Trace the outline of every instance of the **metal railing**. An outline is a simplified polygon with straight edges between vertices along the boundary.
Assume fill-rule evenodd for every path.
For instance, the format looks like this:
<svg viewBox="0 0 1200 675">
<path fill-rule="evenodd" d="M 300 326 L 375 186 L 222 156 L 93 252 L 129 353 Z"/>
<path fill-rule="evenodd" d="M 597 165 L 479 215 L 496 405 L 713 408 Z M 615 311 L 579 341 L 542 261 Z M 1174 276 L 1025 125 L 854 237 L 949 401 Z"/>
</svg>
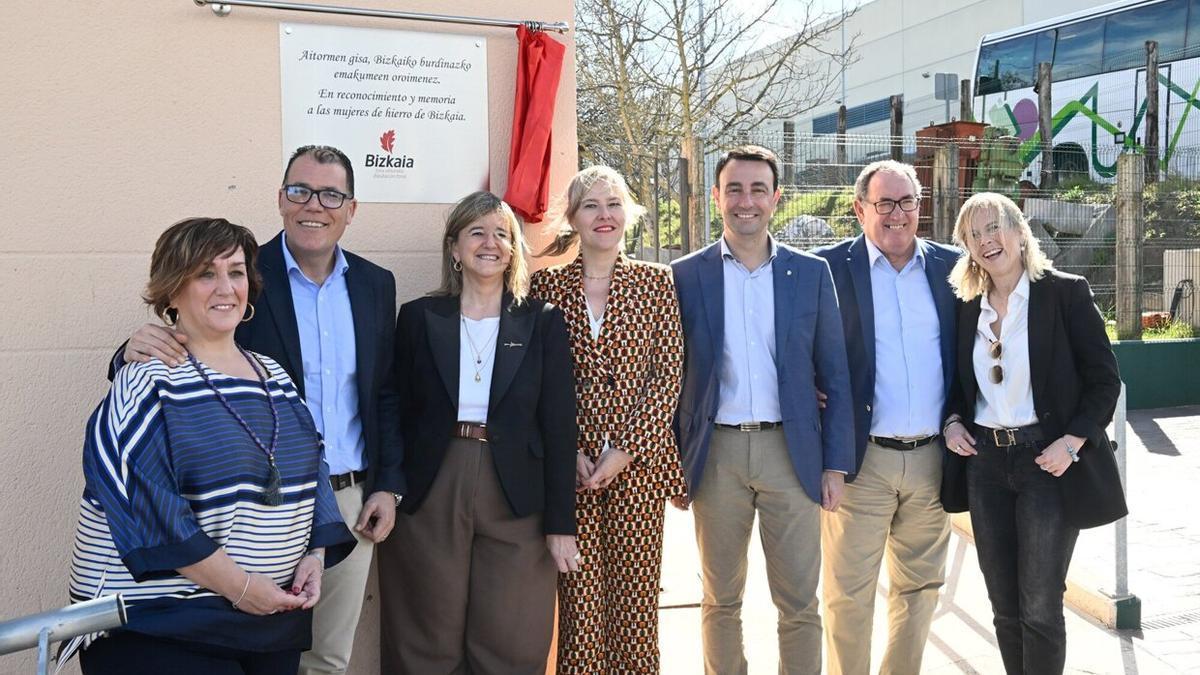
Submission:
<svg viewBox="0 0 1200 675">
<path fill-rule="evenodd" d="M 37 670 L 38 675 L 48 675 L 51 661 L 50 652 L 51 643 L 64 641 L 80 636 L 105 631 L 123 626 L 127 619 L 123 598 L 118 594 L 71 605 L 60 609 L 26 616 L 0 623 L 0 656 L 36 647 L 38 651 Z"/>
<path fill-rule="evenodd" d="M 220 2 L 205 0 L 193 0 L 197 6 L 210 6 L 216 16 L 228 16 L 232 11 L 232 6 L 240 6 L 305 12 L 433 22 L 498 27 L 511 27 L 524 26 L 535 31 L 552 31 L 564 33 L 570 29 L 566 22 L 551 22 L 473 17 L 348 7 L 268 0 L 227 0 Z"/>
</svg>

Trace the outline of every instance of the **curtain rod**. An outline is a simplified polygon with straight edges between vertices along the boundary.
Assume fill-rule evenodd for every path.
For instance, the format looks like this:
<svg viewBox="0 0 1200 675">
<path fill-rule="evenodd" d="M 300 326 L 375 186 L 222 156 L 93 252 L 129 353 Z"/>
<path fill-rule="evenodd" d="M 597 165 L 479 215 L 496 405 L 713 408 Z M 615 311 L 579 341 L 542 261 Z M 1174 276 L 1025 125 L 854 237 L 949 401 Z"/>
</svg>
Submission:
<svg viewBox="0 0 1200 675">
<path fill-rule="evenodd" d="M 197 6 L 210 6 L 215 15 L 226 16 L 230 14 L 233 6 L 242 6 L 308 12 L 436 22 L 498 27 L 511 27 L 524 26 L 533 31 L 552 31 L 564 33 L 570 29 L 566 22 L 545 22 L 528 20 L 524 21 L 514 20 L 432 14 L 311 4 L 270 0 L 227 0 L 223 2 L 214 2 L 207 0 L 193 0 Z"/>
</svg>

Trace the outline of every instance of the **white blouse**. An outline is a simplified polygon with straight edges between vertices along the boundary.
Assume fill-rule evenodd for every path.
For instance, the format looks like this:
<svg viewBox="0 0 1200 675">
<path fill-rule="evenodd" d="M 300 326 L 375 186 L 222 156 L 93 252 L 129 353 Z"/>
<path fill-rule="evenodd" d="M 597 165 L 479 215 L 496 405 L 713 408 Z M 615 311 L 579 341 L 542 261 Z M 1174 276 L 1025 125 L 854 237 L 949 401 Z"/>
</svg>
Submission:
<svg viewBox="0 0 1200 675">
<path fill-rule="evenodd" d="M 499 327 L 499 317 L 493 317 L 477 320 L 461 317 L 460 324 L 460 349 L 458 421 L 481 423 L 486 423 Z"/>
<path fill-rule="evenodd" d="M 602 311 L 598 317 L 593 316 L 591 306 L 587 298 L 586 292 L 584 292 L 584 305 L 590 327 L 590 331 L 593 341 L 598 340 L 603 324 L 605 311 Z M 609 440 L 606 435 L 601 453 L 601 456 L 612 449 Z"/>
<path fill-rule="evenodd" d="M 1002 351 L 999 361 L 989 354 L 991 345 L 997 338 L 990 327 L 999 314 L 990 305 L 986 292 L 982 297 L 973 352 L 973 364 L 978 387 L 975 417 L 975 424 L 992 428 L 1016 428 L 1038 423 L 1032 395 L 1029 354 L 1028 319 L 1030 280 L 1024 273 L 1008 300 L 1008 311 L 1001 324 L 1000 338 Z M 989 376 L 994 365 L 1000 365 L 1003 372 L 1002 383 L 994 384 Z"/>
</svg>

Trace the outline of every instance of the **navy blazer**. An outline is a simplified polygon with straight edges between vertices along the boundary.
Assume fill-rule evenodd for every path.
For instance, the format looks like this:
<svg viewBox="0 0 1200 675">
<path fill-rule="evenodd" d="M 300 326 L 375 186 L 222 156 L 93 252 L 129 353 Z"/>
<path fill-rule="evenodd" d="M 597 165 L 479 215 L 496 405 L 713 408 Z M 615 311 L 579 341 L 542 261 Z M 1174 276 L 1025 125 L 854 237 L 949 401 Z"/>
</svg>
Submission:
<svg viewBox="0 0 1200 675">
<path fill-rule="evenodd" d="M 853 479 L 861 467 L 872 420 L 876 368 L 874 311 L 868 250 L 864 234 L 855 238 L 812 251 L 829 262 L 840 306 L 851 376 L 855 429 L 854 437 L 856 458 L 849 479 Z M 957 302 L 948 280 L 949 274 L 960 255 L 959 249 L 918 238 L 915 242 L 925 256 L 925 270 L 938 316 L 944 386 L 943 394 L 945 403 L 938 420 L 945 420 L 949 407 L 956 366 L 955 330 L 957 317 Z"/>
<path fill-rule="evenodd" d="M 821 503 L 821 478 L 823 470 L 850 471 L 854 469 L 852 400 L 841 321 L 828 265 L 822 259 L 781 244 L 773 263 L 776 364 L 784 435 L 795 472 L 809 497 Z M 685 357 L 681 396 L 674 426 L 690 494 L 694 495 L 703 474 L 719 400 L 719 365 L 723 352 L 724 330 L 723 260 L 719 241 L 672 264 L 685 338 Z M 818 388 L 829 396 L 824 411 L 818 408 L 816 394 Z"/>
<path fill-rule="evenodd" d="M 348 265 L 346 280 L 354 326 L 359 410 L 363 431 L 368 473 L 364 497 L 377 490 L 405 494 L 407 490 L 403 469 L 403 444 L 397 412 L 398 402 L 393 363 L 396 308 L 395 280 L 391 272 L 343 249 Z M 306 394 L 299 333 L 283 251 L 282 232 L 258 249 L 257 268 L 263 280 L 262 296 L 255 301 L 255 311 L 251 320 L 239 324 L 234 338 L 243 348 L 271 357 L 287 371 L 301 396 Z M 123 344 L 110 364 L 109 379 L 113 379 L 116 368 L 123 364 Z"/>
</svg>

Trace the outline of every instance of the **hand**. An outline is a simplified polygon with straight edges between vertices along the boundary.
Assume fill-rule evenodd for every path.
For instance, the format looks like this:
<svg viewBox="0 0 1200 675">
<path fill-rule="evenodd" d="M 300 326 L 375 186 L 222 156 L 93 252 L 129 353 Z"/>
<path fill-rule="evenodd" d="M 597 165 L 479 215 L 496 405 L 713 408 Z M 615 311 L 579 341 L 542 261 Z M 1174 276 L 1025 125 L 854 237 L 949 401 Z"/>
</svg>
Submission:
<svg viewBox="0 0 1200 675">
<path fill-rule="evenodd" d="M 309 609 L 315 606 L 321 595 L 321 582 L 324 566 L 324 560 L 311 552 L 302 558 L 296 569 L 292 585 L 292 594 L 305 600 L 299 609 Z"/>
<path fill-rule="evenodd" d="M 1068 444 L 1078 450 L 1086 440 L 1076 436 L 1064 435 L 1063 437 L 1055 441 L 1045 448 L 1035 460 L 1040 467 L 1055 477 L 1060 477 L 1071 465 L 1073 461 L 1067 448 Z"/>
<path fill-rule="evenodd" d="M 560 573 L 574 572 L 579 570 L 579 555 L 575 535 L 557 535 L 549 534 L 545 536 L 547 547 Z"/>
<path fill-rule="evenodd" d="M 955 453 L 962 456 L 971 456 L 979 454 L 975 447 L 975 440 L 962 421 L 957 420 L 947 425 L 945 430 L 944 441 L 946 448 Z"/>
<path fill-rule="evenodd" d="M 365 502 L 355 525 L 354 530 L 373 543 L 379 543 L 384 541 L 393 528 L 395 522 L 396 502 L 394 495 L 390 492 L 384 491 L 378 491 L 371 494 Z"/>
<path fill-rule="evenodd" d="M 675 496 L 670 498 L 670 503 L 676 508 L 682 511 L 688 511 L 691 502 L 689 494 L 684 494 Z"/>
<path fill-rule="evenodd" d="M 844 485 L 845 475 L 839 471 L 824 470 L 822 476 L 822 508 L 827 511 L 834 512 L 838 510 L 844 491 Z"/>
<path fill-rule="evenodd" d="M 818 389 L 815 389 L 816 393 L 817 403 L 819 409 L 823 410 L 826 408 L 828 396 L 823 392 Z"/>
<path fill-rule="evenodd" d="M 611 449 L 602 453 L 589 480 L 584 484 L 587 489 L 595 490 L 608 487 L 615 479 L 628 465 L 632 461 L 632 457 L 624 451 L 616 449 Z"/>
<path fill-rule="evenodd" d="M 298 595 L 293 595 L 284 591 L 268 576 L 256 573 L 249 573 L 249 583 L 246 587 L 246 591 L 237 606 L 238 610 L 255 615 L 263 615 L 279 613 L 301 608 L 305 604 L 306 598 Z M 235 595 L 229 600 L 236 601 L 239 597 Z"/>
<path fill-rule="evenodd" d="M 577 492 L 581 492 L 585 490 L 588 482 L 591 478 L 595 470 L 595 464 L 583 452 L 577 453 L 576 472 L 576 488 Z"/>
<path fill-rule="evenodd" d="M 187 335 L 177 330 L 154 324 L 144 324 L 129 338 L 122 356 L 126 363 L 139 362 L 144 363 L 156 357 L 173 368 L 187 360 L 187 352 L 184 346 L 188 339 Z"/>
</svg>

